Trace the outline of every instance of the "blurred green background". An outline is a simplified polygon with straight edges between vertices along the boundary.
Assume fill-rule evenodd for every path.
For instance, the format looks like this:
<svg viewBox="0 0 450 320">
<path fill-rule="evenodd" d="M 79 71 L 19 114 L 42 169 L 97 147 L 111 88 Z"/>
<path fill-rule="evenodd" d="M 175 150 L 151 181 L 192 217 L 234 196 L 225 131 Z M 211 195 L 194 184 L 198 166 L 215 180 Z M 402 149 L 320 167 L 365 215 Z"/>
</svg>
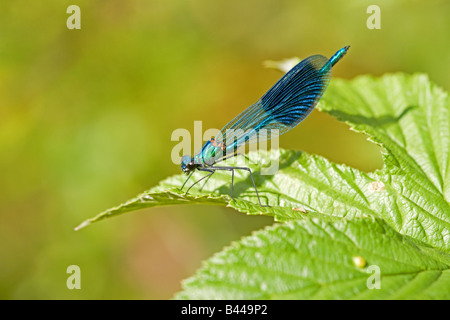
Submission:
<svg viewBox="0 0 450 320">
<path fill-rule="evenodd" d="M 148 209 L 103 221 L 77 232 L 72 229 L 85 219 L 131 198 L 181 169 L 170 161 L 172 147 L 171 134 L 174 129 L 185 128 L 192 132 L 194 120 L 203 120 L 203 129 L 220 128 L 246 107 L 254 102 L 282 75 L 278 71 L 262 68 L 262 61 L 322 54 L 328 57 L 345 45 L 352 45 L 349 53 L 333 70 L 334 77 L 351 78 L 361 74 L 380 75 L 387 72 L 426 72 L 434 82 L 448 90 L 450 57 L 450 1 L 358 1 L 174 0 L 30 1 L 1 1 L 0 10 L 0 299 L 168 299 L 181 288 L 180 281 L 194 273 L 202 261 L 233 241 L 272 222 L 271 218 L 246 216 L 231 209 L 212 206 L 177 206 Z M 300 126 L 280 138 L 280 147 L 307 151 L 367 171 L 382 167 L 379 148 L 328 115 L 315 111 Z M 81 30 L 66 29 L 67 7 L 73 3 L 81 7 Z M 381 30 L 368 30 L 366 7 L 375 3 L 381 7 Z M 66 288 L 67 267 L 73 264 L 81 267 L 81 291 Z"/>
</svg>

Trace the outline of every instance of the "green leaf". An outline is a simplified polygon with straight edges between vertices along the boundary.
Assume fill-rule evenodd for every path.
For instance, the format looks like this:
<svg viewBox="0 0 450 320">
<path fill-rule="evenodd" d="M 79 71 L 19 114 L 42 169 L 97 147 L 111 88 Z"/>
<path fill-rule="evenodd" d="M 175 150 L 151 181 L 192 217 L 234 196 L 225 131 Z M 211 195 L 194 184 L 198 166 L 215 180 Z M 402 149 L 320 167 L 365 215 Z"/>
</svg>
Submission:
<svg viewBox="0 0 450 320">
<path fill-rule="evenodd" d="M 426 246 L 399 234 L 382 220 L 369 218 L 328 222 L 316 218 L 295 221 L 273 226 L 242 239 L 206 261 L 196 275 L 183 283 L 184 290 L 176 295 L 176 299 L 405 299 L 450 299 L 450 293 L 450 255 Z M 354 257 L 360 257 L 366 261 L 365 267 L 355 264 Z M 379 282 L 375 277 L 378 270 Z"/>
<path fill-rule="evenodd" d="M 333 82 L 324 98 L 325 105 L 321 109 L 350 124 L 355 130 L 367 133 L 372 140 L 382 145 L 387 152 L 384 158 L 387 169 L 393 169 L 392 174 L 397 174 L 399 169 L 406 172 L 414 179 L 419 179 L 418 182 L 431 191 L 450 200 L 450 163 L 449 159 L 450 139 L 450 111 L 447 93 L 431 83 L 426 75 L 418 74 L 412 76 L 403 74 L 390 74 L 378 79 L 369 76 L 359 77 L 351 81 L 338 79 Z"/>
<path fill-rule="evenodd" d="M 371 193 L 365 192 L 370 200 L 370 207 L 402 234 L 406 234 L 439 248 L 450 250 L 450 154 L 450 107 L 447 93 L 430 82 L 426 75 L 391 74 L 378 79 L 369 76 L 359 77 L 351 81 L 337 80 L 333 82 L 324 98 L 323 110 L 350 124 L 354 130 L 365 133 L 370 136 L 371 140 L 381 145 L 386 152 L 383 156 L 385 165 L 383 170 L 369 175 L 372 179 L 379 181 L 377 191 Z"/>
</svg>

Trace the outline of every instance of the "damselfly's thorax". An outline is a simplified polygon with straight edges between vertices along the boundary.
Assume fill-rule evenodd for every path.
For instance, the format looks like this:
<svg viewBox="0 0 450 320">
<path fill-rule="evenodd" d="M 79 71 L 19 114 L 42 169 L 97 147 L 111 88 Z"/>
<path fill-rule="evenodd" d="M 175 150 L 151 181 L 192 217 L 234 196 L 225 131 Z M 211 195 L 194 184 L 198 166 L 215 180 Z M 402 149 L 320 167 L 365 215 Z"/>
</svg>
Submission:
<svg viewBox="0 0 450 320">
<path fill-rule="evenodd" d="M 206 142 L 201 151 L 197 156 L 200 157 L 202 162 L 209 166 L 214 164 L 224 157 L 226 152 L 226 146 L 224 142 L 220 140 L 214 139 L 216 138 L 211 138 L 210 140 Z"/>
</svg>

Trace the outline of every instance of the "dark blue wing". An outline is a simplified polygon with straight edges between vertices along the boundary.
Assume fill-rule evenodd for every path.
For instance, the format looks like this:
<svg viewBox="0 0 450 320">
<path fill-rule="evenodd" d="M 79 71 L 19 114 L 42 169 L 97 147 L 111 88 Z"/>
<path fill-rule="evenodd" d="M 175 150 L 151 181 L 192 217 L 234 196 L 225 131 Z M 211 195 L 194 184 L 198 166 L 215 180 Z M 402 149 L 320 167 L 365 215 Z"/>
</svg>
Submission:
<svg viewBox="0 0 450 320">
<path fill-rule="evenodd" d="M 306 118 L 316 105 L 327 87 L 331 76 L 331 64 L 327 65 L 328 59 L 321 55 L 314 55 L 302 61 L 294 67 L 286 74 L 260 99 L 241 113 L 225 126 L 215 138 L 214 145 L 210 144 L 201 151 L 208 153 L 209 149 L 219 146 L 228 154 L 233 153 L 240 146 L 248 142 L 268 140 L 277 135 L 281 135 L 298 125 L 302 120 Z"/>
</svg>

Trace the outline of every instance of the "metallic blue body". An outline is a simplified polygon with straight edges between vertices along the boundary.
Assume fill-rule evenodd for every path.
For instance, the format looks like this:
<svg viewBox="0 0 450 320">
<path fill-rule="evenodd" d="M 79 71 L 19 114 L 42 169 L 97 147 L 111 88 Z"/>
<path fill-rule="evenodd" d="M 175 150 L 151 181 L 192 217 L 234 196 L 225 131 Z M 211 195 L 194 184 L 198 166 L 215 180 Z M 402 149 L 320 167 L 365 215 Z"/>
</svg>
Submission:
<svg viewBox="0 0 450 320">
<path fill-rule="evenodd" d="M 275 135 L 280 135 L 288 131 L 296 126 L 307 117 L 317 104 L 327 87 L 331 77 L 331 69 L 348 51 L 349 45 L 337 51 L 330 59 L 320 55 L 314 55 L 303 60 L 295 66 L 287 73 L 265 94 L 254 104 L 249 107 L 227 124 L 216 137 L 205 143 L 201 151 L 192 158 L 188 156 L 183 156 L 181 166 L 183 171 L 187 173 L 199 167 L 209 167 L 231 156 L 235 155 L 239 146 L 248 143 L 270 139 Z"/>
</svg>

